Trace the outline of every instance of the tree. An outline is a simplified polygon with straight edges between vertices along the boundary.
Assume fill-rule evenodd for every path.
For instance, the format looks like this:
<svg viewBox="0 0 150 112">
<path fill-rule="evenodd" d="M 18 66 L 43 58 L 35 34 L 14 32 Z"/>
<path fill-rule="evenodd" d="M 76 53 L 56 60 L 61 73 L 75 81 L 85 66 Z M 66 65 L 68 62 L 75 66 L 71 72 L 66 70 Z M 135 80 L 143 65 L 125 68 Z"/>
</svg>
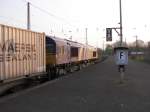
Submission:
<svg viewBox="0 0 150 112">
<path fill-rule="evenodd" d="M 118 42 L 113 43 L 113 47 L 119 47 L 120 45 L 120 41 L 116 41 Z M 122 46 L 127 47 L 127 46 L 126 42 L 122 42 Z"/>
<path fill-rule="evenodd" d="M 106 46 L 105 54 L 110 55 L 112 55 L 113 49 L 112 45 L 108 44 Z"/>
</svg>

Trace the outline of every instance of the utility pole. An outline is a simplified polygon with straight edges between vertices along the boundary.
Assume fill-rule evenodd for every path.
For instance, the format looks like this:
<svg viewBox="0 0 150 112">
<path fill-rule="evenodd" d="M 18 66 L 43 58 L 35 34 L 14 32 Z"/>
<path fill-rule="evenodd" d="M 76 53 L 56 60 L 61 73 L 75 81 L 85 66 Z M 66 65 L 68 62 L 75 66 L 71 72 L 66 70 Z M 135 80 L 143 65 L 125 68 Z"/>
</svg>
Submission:
<svg viewBox="0 0 150 112">
<path fill-rule="evenodd" d="M 122 4 L 121 0 L 119 0 L 119 10 L 120 12 L 119 13 L 120 13 L 120 21 L 119 24 L 120 24 L 120 27 L 111 27 L 111 28 L 106 28 L 106 41 L 112 41 L 112 29 L 114 29 L 120 38 L 120 45 L 118 46 L 123 47 Z M 117 30 L 117 29 L 119 29 Z M 119 30 L 119 31 L 118 31 Z"/>
<path fill-rule="evenodd" d="M 30 4 L 31 3 L 27 2 L 27 28 L 29 31 L 31 26 L 30 23 Z"/>
<path fill-rule="evenodd" d="M 88 44 L 88 40 L 87 36 L 88 28 L 85 29 L 86 43 L 86 47 Z"/>
<path fill-rule="evenodd" d="M 138 36 L 137 35 L 135 36 L 136 40 L 136 54 L 137 56 L 138 48 L 138 39 L 137 41 Z"/>
<path fill-rule="evenodd" d="M 105 37 L 103 37 L 103 54 L 104 52 L 104 41 Z"/>
<path fill-rule="evenodd" d="M 122 26 L 122 4 L 121 0 L 119 0 L 120 12 L 120 46 L 122 46 L 123 37 Z"/>
</svg>

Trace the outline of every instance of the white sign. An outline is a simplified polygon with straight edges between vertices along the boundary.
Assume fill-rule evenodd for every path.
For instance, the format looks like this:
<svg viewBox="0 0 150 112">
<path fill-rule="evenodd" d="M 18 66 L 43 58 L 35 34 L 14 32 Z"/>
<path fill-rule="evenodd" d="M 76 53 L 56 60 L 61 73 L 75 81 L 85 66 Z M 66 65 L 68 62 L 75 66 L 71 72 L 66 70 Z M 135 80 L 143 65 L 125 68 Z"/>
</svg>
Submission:
<svg viewBox="0 0 150 112">
<path fill-rule="evenodd" d="M 116 49 L 116 55 L 115 53 L 116 60 L 116 64 L 119 65 L 127 65 L 128 63 L 128 51 L 126 50 L 122 50 L 118 49 L 117 51 Z"/>
</svg>

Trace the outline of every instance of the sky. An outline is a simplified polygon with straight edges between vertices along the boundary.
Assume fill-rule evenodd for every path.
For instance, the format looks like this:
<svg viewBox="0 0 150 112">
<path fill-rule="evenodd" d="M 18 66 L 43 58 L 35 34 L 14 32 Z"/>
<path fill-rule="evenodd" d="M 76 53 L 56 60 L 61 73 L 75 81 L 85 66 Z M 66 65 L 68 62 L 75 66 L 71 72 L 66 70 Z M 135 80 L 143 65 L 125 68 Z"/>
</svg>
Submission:
<svg viewBox="0 0 150 112">
<path fill-rule="evenodd" d="M 0 24 L 4 24 L 14 26 L 21 28 L 26 28 L 27 10 L 27 2 L 31 3 L 30 7 L 31 15 L 31 30 L 40 32 L 44 32 L 48 35 L 56 36 L 62 38 L 68 38 L 66 39 L 72 38 L 72 40 L 80 42 L 85 44 L 85 28 L 88 28 L 88 43 L 94 46 L 103 47 L 103 43 L 110 43 L 105 41 L 106 34 L 105 29 L 112 27 L 119 27 L 119 0 L 0 0 Z M 131 42 L 135 41 L 135 36 L 137 35 L 139 40 L 140 39 L 146 42 L 146 41 L 150 41 L 150 15 L 148 12 L 150 9 L 149 4 L 150 6 L 150 0 L 122 0 L 123 36 L 123 40 L 126 40 L 127 42 Z M 113 42 L 119 40 L 119 38 L 115 31 L 113 31 Z"/>
</svg>

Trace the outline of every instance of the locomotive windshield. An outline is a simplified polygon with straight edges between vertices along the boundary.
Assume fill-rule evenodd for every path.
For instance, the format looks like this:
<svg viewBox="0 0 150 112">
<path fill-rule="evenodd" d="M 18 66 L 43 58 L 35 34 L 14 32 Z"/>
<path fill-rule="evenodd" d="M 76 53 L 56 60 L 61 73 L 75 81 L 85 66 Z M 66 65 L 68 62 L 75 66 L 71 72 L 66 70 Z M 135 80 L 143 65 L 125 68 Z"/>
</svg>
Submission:
<svg viewBox="0 0 150 112">
<path fill-rule="evenodd" d="M 54 40 L 50 39 L 52 38 L 46 37 L 46 49 L 47 53 L 56 54 L 56 42 L 55 44 Z"/>
</svg>

